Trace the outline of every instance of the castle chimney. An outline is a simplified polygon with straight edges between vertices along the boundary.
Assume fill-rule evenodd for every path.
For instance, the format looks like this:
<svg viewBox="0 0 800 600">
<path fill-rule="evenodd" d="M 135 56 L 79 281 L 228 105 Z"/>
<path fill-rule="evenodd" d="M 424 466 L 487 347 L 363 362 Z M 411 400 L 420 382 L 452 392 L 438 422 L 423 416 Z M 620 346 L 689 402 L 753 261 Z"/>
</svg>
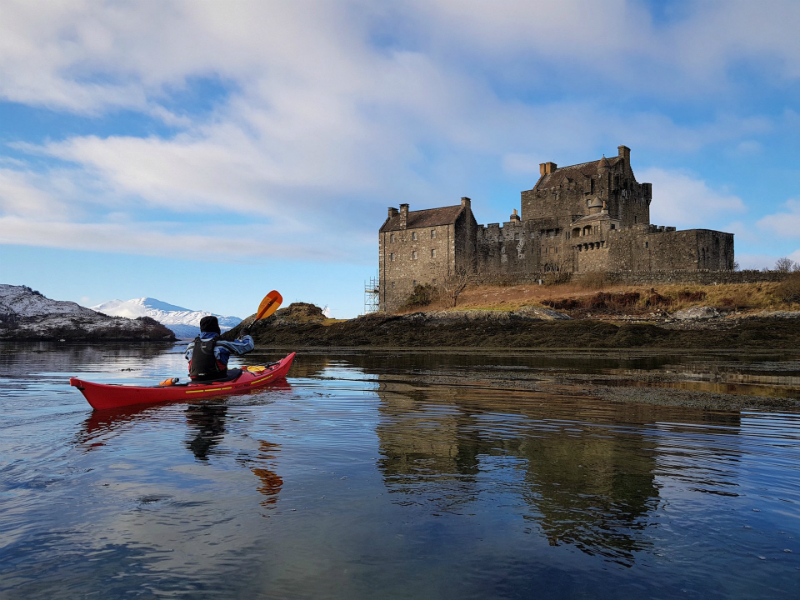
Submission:
<svg viewBox="0 0 800 600">
<path fill-rule="evenodd" d="M 399 213 L 398 209 L 393 207 L 389 207 L 388 210 L 388 218 L 392 218 L 398 215 Z"/>
<path fill-rule="evenodd" d="M 467 208 L 471 208 L 471 199 L 468 197 L 462 197 L 461 200 L 461 206 Z"/>
<path fill-rule="evenodd" d="M 400 210 L 399 212 L 401 221 L 400 224 L 401 228 L 405 229 L 407 227 L 407 223 L 409 208 L 409 204 L 405 203 L 400 205 Z"/>
<path fill-rule="evenodd" d="M 510 221 L 513 222 L 519 223 L 520 221 L 520 217 L 518 214 L 516 209 L 513 209 L 513 213 L 510 217 Z"/>
<path fill-rule="evenodd" d="M 550 174 L 557 169 L 557 164 L 552 162 L 540 163 L 540 177 L 545 175 Z"/>
<path fill-rule="evenodd" d="M 618 148 L 618 156 L 624 159 L 626 165 L 630 167 L 630 148 L 623 145 L 619 145 Z"/>
</svg>

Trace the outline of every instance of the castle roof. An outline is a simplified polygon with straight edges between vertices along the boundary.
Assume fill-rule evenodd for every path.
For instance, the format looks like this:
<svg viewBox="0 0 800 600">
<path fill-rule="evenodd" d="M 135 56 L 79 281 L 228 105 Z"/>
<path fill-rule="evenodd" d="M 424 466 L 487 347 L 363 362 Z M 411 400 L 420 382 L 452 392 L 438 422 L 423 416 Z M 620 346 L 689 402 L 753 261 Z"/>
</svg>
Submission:
<svg viewBox="0 0 800 600">
<path fill-rule="evenodd" d="M 606 168 L 615 166 L 623 158 L 617 157 L 608 158 L 604 157 L 599 160 L 558 168 L 551 173 L 543 176 L 536 185 L 534 189 L 555 187 L 561 184 L 565 179 L 582 181 L 587 178 L 598 175 L 600 168 L 602 167 Z"/>
<path fill-rule="evenodd" d="M 573 226 L 588 222 L 601 221 L 609 220 L 614 221 L 619 221 L 619 219 L 612 218 L 606 211 L 601 213 L 591 214 L 582 217 L 572 222 L 570 226 Z"/>
<path fill-rule="evenodd" d="M 460 205 L 414 211 L 408 211 L 406 229 L 413 229 L 430 227 L 453 224 L 461 213 L 464 207 Z M 401 216 L 398 214 L 387 220 L 380 230 L 381 232 L 390 231 L 396 231 L 404 229 L 401 225 L 402 221 Z"/>
</svg>

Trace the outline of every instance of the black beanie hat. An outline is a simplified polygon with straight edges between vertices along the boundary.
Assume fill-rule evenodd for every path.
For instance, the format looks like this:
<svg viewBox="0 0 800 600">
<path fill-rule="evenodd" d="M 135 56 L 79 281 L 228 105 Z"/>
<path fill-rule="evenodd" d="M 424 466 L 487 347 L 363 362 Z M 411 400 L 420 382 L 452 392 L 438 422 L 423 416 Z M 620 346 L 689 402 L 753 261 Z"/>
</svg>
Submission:
<svg viewBox="0 0 800 600">
<path fill-rule="evenodd" d="M 217 317 L 213 316 L 206 316 L 200 319 L 200 332 L 210 332 L 214 333 L 221 334 L 221 332 Z"/>
</svg>

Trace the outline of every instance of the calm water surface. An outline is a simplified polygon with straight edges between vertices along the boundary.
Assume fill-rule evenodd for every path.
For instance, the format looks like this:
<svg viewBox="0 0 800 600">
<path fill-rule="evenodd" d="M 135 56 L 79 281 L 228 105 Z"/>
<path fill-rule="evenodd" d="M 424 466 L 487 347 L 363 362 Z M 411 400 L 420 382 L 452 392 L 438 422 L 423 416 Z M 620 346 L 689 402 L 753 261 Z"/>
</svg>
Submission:
<svg viewBox="0 0 800 600">
<path fill-rule="evenodd" d="M 285 386 L 244 396 L 110 412 L 92 412 L 80 393 L 66 384 L 69 376 L 116 383 L 153 382 L 185 371 L 181 347 L 2 345 L 0 349 L 0 598 L 148 598 L 157 597 L 316 598 L 800 598 L 800 414 L 717 412 L 595 402 L 587 399 L 464 387 L 417 387 L 393 381 L 392 375 L 491 365 L 511 371 L 558 370 L 608 376 L 647 370 L 684 371 L 689 382 L 757 385 L 791 395 L 800 375 L 797 356 L 729 357 L 617 356 L 496 355 L 377 352 L 368 354 L 300 354 Z M 249 362 L 278 358 L 278 354 L 249 355 Z"/>
</svg>

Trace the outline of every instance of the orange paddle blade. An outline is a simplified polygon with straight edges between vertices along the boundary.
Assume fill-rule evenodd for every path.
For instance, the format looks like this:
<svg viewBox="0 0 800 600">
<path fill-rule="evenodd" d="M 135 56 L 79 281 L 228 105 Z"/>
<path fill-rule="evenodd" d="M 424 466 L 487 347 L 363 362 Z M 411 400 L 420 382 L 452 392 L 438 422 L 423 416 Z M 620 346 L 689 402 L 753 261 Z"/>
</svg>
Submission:
<svg viewBox="0 0 800 600">
<path fill-rule="evenodd" d="M 280 306 L 283 299 L 279 292 L 273 290 L 266 295 L 259 306 L 254 322 L 272 315 Z"/>
</svg>

